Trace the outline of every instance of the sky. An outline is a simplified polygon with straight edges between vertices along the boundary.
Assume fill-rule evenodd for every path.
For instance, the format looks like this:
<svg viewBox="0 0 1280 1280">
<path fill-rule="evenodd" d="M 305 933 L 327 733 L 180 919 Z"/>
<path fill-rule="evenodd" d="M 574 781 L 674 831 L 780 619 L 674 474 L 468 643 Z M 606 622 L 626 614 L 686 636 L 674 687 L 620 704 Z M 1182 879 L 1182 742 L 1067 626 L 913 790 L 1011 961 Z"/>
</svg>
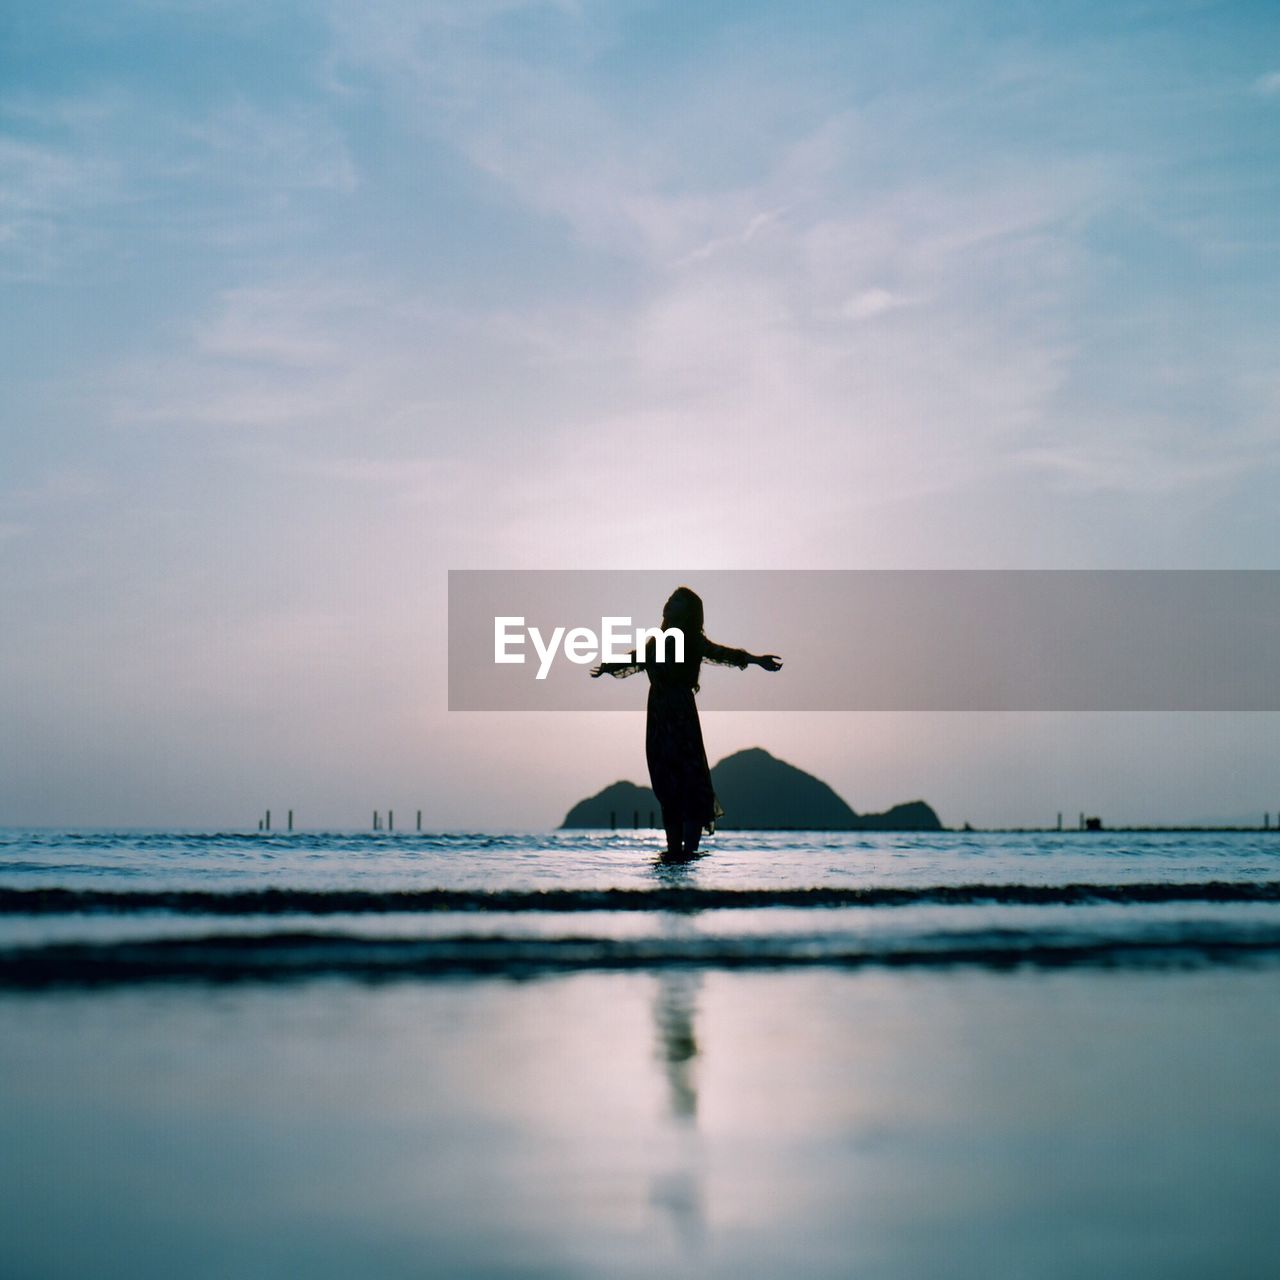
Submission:
<svg viewBox="0 0 1280 1280">
<path fill-rule="evenodd" d="M 4 7 L 0 21 L 0 824 L 245 826 L 292 806 L 302 826 L 357 826 L 389 806 L 444 829 L 545 828 L 608 781 L 644 778 L 642 688 L 616 685 L 599 715 L 446 711 L 446 572 L 451 568 L 1275 568 L 1280 536 L 1280 11 L 1271 3 L 653 3 L 510 0 L 272 3 L 231 0 L 72 0 Z M 925 796 L 949 824 L 1047 823 L 1082 810 L 1129 822 L 1249 818 L 1280 808 L 1280 727 L 1271 715 L 722 714 L 705 717 L 710 758 L 758 744 L 828 780 L 859 810 Z M 764 651 L 769 637 L 717 637 Z"/>
</svg>

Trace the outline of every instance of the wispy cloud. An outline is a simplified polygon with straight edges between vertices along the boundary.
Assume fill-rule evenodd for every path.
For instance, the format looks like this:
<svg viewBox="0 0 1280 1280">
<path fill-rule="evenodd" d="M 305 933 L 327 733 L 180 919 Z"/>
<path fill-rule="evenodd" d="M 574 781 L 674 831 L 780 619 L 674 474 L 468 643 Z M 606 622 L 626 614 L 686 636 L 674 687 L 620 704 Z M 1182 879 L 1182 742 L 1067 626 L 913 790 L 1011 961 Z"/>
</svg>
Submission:
<svg viewBox="0 0 1280 1280">
<path fill-rule="evenodd" d="M 908 300 L 878 285 L 853 293 L 839 308 L 839 314 L 846 319 L 857 321 L 868 320 L 887 312 L 909 304 Z"/>
<path fill-rule="evenodd" d="M 0 261 L 4 274 L 13 279 L 44 279 L 64 252 L 90 238 L 80 220 L 87 212 L 120 199 L 120 177 L 117 165 L 109 158 L 75 154 L 67 148 L 0 134 Z"/>
<path fill-rule="evenodd" d="M 100 497 L 109 492 L 112 487 L 111 482 L 101 474 L 70 467 L 60 467 L 45 473 L 37 483 L 15 486 L 3 492 L 3 502 L 11 508 L 26 511 L 38 511 L 48 508 Z"/>
<path fill-rule="evenodd" d="M 351 194 L 358 186 L 358 172 L 343 132 L 330 120 L 325 102 L 278 101 L 262 106 L 239 94 L 177 110 L 142 93 L 113 88 L 92 93 L 42 94 L 14 92 L 0 100 L 0 260 L 10 278 L 48 278 L 64 265 L 83 272 L 93 256 L 109 261 L 111 241 L 129 233 L 168 243 L 184 237 L 199 244 L 262 241 L 264 230 L 273 229 L 276 238 L 299 223 L 295 201 L 313 193 Z"/>
<path fill-rule="evenodd" d="M 267 111 L 238 96 L 211 109 L 203 118 L 175 122 L 172 157 L 168 162 L 170 174 L 199 177 L 222 185 L 267 187 L 277 190 L 331 190 L 350 193 L 357 184 L 356 168 L 344 136 L 319 108 L 298 105 Z"/>
<path fill-rule="evenodd" d="M 0 543 L 24 543 L 39 533 L 59 526 L 72 514 L 97 506 L 100 510 L 108 507 L 114 486 L 110 478 L 83 468 L 60 466 L 46 471 L 34 482 L 6 485 L 0 484 Z"/>
<path fill-rule="evenodd" d="M 400 9 L 389 26 L 339 26 L 342 56 L 374 79 L 420 128 L 455 147 L 473 166 L 500 180 L 533 211 L 558 216 L 585 247 L 633 259 L 648 271 L 645 291 L 606 321 L 624 342 L 620 400 L 634 395 L 640 421 L 656 404 L 683 423 L 672 432 L 705 439 L 709 467 L 718 451 L 764 445 L 781 424 L 815 459 L 796 476 L 796 497 L 814 487 L 822 468 L 851 467 L 880 492 L 912 491 L 922 472 L 939 467 L 952 482 L 990 463 L 1002 436 L 1045 413 L 1064 355 L 1055 320 L 1073 290 L 1062 262 L 1074 252 L 1061 227 L 1099 191 L 1100 172 L 1077 164 L 1075 171 L 1011 172 L 978 182 L 946 170 L 931 181 L 891 168 L 873 189 L 850 184 L 850 173 L 885 162 L 882 143 L 844 106 L 801 130 L 762 136 L 749 180 L 730 182 L 701 166 L 696 122 L 666 114 L 640 141 L 607 101 L 582 87 L 597 44 L 579 30 L 556 56 L 522 58 L 486 43 L 480 22 L 460 44 L 433 38 L 437 18 Z M 908 306 L 917 316 L 899 332 L 876 336 L 833 329 L 831 319 L 864 321 Z M 615 415 L 582 421 L 579 433 L 610 433 Z M 1018 277 L 993 289 L 988 267 L 996 260 Z M 962 467 L 936 441 L 967 438 Z"/>
<path fill-rule="evenodd" d="M 19 15 L 31 52 L 0 96 L 0 269 L 25 280 L 10 296 L 0 522 L 7 580 L 19 579 L 70 670 L 87 634 L 115 626 L 113 716 L 146 684 L 167 725 L 192 689 L 190 670 L 156 680 L 154 657 L 201 650 L 192 724 L 226 706 L 351 750 L 315 706 L 357 706 L 372 738 L 392 721 L 365 713 L 367 682 L 386 682 L 384 707 L 428 708 L 394 748 L 422 733 L 414 777 L 436 773 L 459 740 L 433 720 L 421 638 L 443 624 L 435 586 L 445 565 L 749 565 L 1174 563 L 1210 553 L 1248 563 L 1276 540 L 1277 413 L 1274 224 L 1276 74 L 1250 67 L 1260 43 L 1172 16 L 1158 30 L 1115 8 L 892 6 L 658 6 L 598 0 L 395 0 L 276 8 L 241 0 L 139 0 L 79 26 L 36 4 Z M 271 698 L 316 657 L 316 698 L 285 710 Z M 66 724 L 83 724 L 95 694 L 68 687 Z M 51 649 L 23 641 L 33 683 Z M 227 722 L 230 760 L 244 757 L 240 720 Z"/>
<path fill-rule="evenodd" d="M 726 250 L 740 248 L 748 245 L 760 234 L 776 222 L 783 212 L 782 210 L 773 210 L 754 214 L 747 222 L 740 232 L 724 236 L 718 236 L 692 250 L 677 261 L 676 266 L 683 267 L 702 262 Z"/>
<path fill-rule="evenodd" d="M 627 542 L 609 485 L 597 482 L 626 457 L 644 487 L 711 510 L 706 527 L 742 524 L 743 513 L 768 502 L 820 530 L 858 523 L 857 512 L 959 491 L 1017 472 L 1047 486 L 1164 492 L 1205 473 L 1199 460 L 1169 463 L 1170 437 L 1179 424 L 1112 416 L 1103 448 L 1070 405 L 1090 293 L 1103 268 L 1083 233 L 1097 212 L 1133 200 L 1137 179 L 1104 150 L 1056 154 L 1049 164 L 993 135 L 983 152 L 950 155 L 922 131 L 925 165 L 906 149 L 900 111 L 921 130 L 949 128 L 957 87 L 899 102 L 834 103 L 826 113 L 778 111 L 760 131 L 750 166 L 737 172 L 711 161 L 698 134 L 705 91 L 692 79 L 738 73 L 704 65 L 670 81 L 673 105 L 640 128 L 594 70 L 615 32 L 608 17 L 590 6 L 500 4 L 387 6 L 359 17 L 341 5 L 332 11 L 331 81 L 395 114 L 410 136 L 450 149 L 534 218 L 549 218 L 606 273 L 635 272 L 639 287 L 552 299 L 433 302 L 411 270 L 398 280 L 344 263 L 322 286 L 300 274 L 228 287 L 190 328 L 186 341 L 115 376 L 118 422 L 307 431 L 313 451 L 298 462 L 317 476 L 344 467 L 354 477 L 350 439 L 374 435 L 397 458 L 421 458 L 421 433 L 441 432 L 412 491 L 443 481 L 440 456 L 481 458 L 494 440 L 524 459 L 508 494 L 514 511 L 531 484 L 567 500 L 533 505 L 524 516 L 555 541 L 570 509 Z M 242 100 L 183 129 L 194 167 L 244 162 L 250 174 L 319 190 L 351 191 L 356 180 L 348 142 L 315 104 L 273 118 Z M 733 468 L 742 500 L 717 501 L 690 480 L 686 500 L 671 495 L 683 482 L 664 475 L 661 459 L 679 455 L 702 477 Z M 985 97 L 1014 94 L 1022 110 L 1050 77 L 1042 57 L 1033 76 L 994 56 Z M 759 80 L 759 94 L 777 106 L 797 87 Z M 518 10 L 533 39 L 513 44 L 505 21 Z M 1258 457 L 1246 422 L 1231 448 Z M 739 466 L 738 455 L 775 457 L 767 469 Z M 826 511 L 832 476 L 848 477 Z"/>
<path fill-rule="evenodd" d="M 193 353 L 213 359 L 295 367 L 331 367 L 341 361 L 340 333 L 334 332 L 333 319 L 335 311 L 362 311 L 371 300 L 359 291 L 329 283 L 321 285 L 304 283 L 290 287 L 245 286 L 223 292 L 215 316 L 197 323 L 193 335 Z"/>
<path fill-rule="evenodd" d="M 1011 461 L 1031 472 L 1041 471 L 1055 484 L 1071 492 L 1140 495 L 1205 494 L 1248 473 L 1262 462 L 1258 454 L 1235 451 L 1224 456 L 1221 452 L 1206 448 L 1173 454 L 1161 443 L 1150 440 L 1150 432 L 1136 431 L 1129 440 L 1122 425 L 1115 431 L 1121 438 L 1112 442 L 1079 442 L 1066 447 L 1027 449 L 1013 456 Z M 1280 459 L 1280 449 L 1271 450 L 1271 464 Z"/>
</svg>

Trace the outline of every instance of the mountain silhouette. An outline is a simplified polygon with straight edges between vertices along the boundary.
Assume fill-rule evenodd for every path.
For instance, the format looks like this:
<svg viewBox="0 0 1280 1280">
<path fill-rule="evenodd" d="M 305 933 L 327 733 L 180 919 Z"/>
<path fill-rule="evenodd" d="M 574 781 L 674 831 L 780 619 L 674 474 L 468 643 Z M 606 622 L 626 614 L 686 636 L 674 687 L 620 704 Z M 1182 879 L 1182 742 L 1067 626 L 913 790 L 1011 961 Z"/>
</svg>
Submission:
<svg viewBox="0 0 1280 1280">
<path fill-rule="evenodd" d="M 823 830 L 934 831 L 944 829 L 934 810 L 922 800 L 897 805 L 883 813 L 858 815 L 828 784 L 756 747 L 729 755 L 711 769 L 712 782 L 725 814 L 718 826 L 728 830 Z M 659 807 L 651 789 L 621 780 L 571 807 L 561 828 L 602 828 L 650 824 L 650 813 L 660 822 Z"/>
</svg>

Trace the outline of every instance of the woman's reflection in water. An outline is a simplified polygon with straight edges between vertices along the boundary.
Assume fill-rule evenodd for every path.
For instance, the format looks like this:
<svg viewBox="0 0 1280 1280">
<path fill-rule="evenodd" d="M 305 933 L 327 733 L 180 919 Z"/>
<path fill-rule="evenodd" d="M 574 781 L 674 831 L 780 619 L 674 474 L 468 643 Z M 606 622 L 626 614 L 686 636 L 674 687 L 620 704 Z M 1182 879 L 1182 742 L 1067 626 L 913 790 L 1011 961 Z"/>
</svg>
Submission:
<svg viewBox="0 0 1280 1280">
<path fill-rule="evenodd" d="M 650 1190 L 650 1203 L 665 1216 L 685 1251 L 696 1252 L 705 1237 L 706 1223 L 702 1177 L 701 1139 L 697 1129 L 698 1099 L 697 1076 L 699 1049 L 695 1026 L 698 1000 L 703 978 L 697 970 L 671 969 L 658 972 L 653 1009 L 658 1057 L 666 1076 L 669 1114 L 673 1125 L 667 1135 L 665 1167 L 654 1177 Z"/>
<path fill-rule="evenodd" d="M 669 1161 L 665 1170 L 653 1179 L 650 1202 L 666 1216 L 684 1247 L 692 1251 L 705 1235 L 705 1216 L 701 1169 L 702 1158 L 701 1143 L 697 1128 L 699 1047 L 696 1024 L 703 974 L 693 968 L 670 968 L 657 971 L 653 1010 L 656 1056 L 666 1078 L 668 1110 L 671 1122 Z M 663 884 L 686 884 L 693 879 L 691 866 L 658 865 L 654 872 Z"/>
<path fill-rule="evenodd" d="M 660 1055 L 667 1079 L 670 1114 L 677 1123 L 696 1126 L 698 1101 L 696 1071 L 699 1050 L 695 1028 L 698 995 L 702 984 L 702 974 L 691 970 L 670 970 L 660 973 L 654 1007 L 654 1017 Z"/>
</svg>

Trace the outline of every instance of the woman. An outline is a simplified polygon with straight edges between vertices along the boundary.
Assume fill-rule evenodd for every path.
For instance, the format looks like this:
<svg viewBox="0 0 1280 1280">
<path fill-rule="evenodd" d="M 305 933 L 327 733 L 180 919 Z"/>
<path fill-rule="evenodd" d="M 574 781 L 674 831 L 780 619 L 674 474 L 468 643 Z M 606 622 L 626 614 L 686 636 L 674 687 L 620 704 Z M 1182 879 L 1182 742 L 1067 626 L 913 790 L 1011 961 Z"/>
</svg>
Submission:
<svg viewBox="0 0 1280 1280">
<path fill-rule="evenodd" d="M 650 638 L 639 656 L 633 651 L 628 661 L 600 664 L 590 672 L 594 679 L 605 673 L 622 679 L 644 669 L 650 680 L 646 737 L 646 755 L 653 790 L 661 807 L 669 857 L 688 857 L 696 853 L 703 829 L 714 831 L 714 822 L 722 813 L 713 790 L 695 699 L 701 662 L 705 661 L 742 668 L 754 664 L 774 673 L 783 665 L 777 655 L 757 655 L 715 644 L 703 634 L 704 614 L 702 598 L 684 585 L 673 593 L 663 609 L 662 630 L 678 630 L 684 635 L 684 660 L 674 662 L 674 643 L 665 644 L 662 662 L 657 660 L 655 638 Z"/>
</svg>

